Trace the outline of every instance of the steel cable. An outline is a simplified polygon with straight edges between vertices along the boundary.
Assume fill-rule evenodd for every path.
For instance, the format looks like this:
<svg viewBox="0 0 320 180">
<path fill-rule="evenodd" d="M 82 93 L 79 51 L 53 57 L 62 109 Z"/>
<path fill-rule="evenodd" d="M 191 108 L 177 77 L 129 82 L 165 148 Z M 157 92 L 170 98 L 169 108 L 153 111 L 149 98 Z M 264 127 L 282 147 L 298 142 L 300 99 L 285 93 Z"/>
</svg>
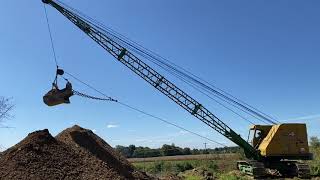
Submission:
<svg viewBox="0 0 320 180">
<path fill-rule="evenodd" d="M 224 147 L 228 147 L 225 144 L 215 141 L 209 138 L 192 131 L 187 129 L 183 127 L 168 121 L 164 119 L 142 110 L 127 104 L 115 99 L 111 98 L 113 101 L 121 105 L 126 107 L 143 114 L 153 118 L 170 125 L 180 129 L 188 132 L 192 134 L 207 140 L 216 144 L 218 144 Z M 64 72 L 67 74 L 71 77 L 93 90 L 100 94 L 108 99 L 110 99 L 110 97 L 101 91 L 95 88 L 89 84 L 81 80 L 75 76 L 68 72 Z M 94 96 L 89 96 L 90 98 Z M 101 99 L 103 98 L 98 98 Z M 81 94 L 83 94 L 82 92 Z"/>
<path fill-rule="evenodd" d="M 193 87 L 197 86 L 196 90 L 209 97 L 209 95 L 198 89 L 201 89 L 221 100 L 232 106 L 253 117 L 265 123 L 267 122 L 272 124 L 276 124 L 277 120 L 242 101 L 223 90 L 216 87 L 206 81 L 195 75 L 183 68 L 177 65 L 148 49 L 142 46 L 108 27 L 104 26 L 103 24 L 96 20 L 88 16 L 76 9 L 71 7 L 66 4 L 58 0 L 56 1 L 68 8 L 70 11 L 74 11 L 83 16 L 83 17 L 77 16 L 82 19 L 87 23 L 105 33 L 107 37 L 121 45 L 126 48 L 138 54 L 148 60 L 189 85 Z M 239 114 L 224 105 L 220 102 L 217 103 L 239 116 Z M 216 102 L 219 101 L 211 96 L 210 96 L 210 99 Z"/>
<path fill-rule="evenodd" d="M 46 20 L 49 34 L 50 38 L 51 46 L 53 54 L 56 67 L 58 67 L 58 63 L 57 59 L 54 45 L 53 40 L 52 34 L 51 30 L 48 16 L 47 11 L 45 4 L 43 4 L 44 9 L 45 13 Z"/>
</svg>

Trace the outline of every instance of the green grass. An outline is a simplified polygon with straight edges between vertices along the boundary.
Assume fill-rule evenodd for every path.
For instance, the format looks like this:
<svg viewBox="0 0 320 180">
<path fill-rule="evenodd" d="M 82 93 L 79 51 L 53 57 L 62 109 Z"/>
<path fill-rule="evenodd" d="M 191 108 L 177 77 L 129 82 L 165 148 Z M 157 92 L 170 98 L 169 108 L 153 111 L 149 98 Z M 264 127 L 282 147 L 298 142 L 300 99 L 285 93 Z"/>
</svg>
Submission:
<svg viewBox="0 0 320 180">
<path fill-rule="evenodd" d="M 185 175 L 185 180 L 202 180 L 203 178 L 204 177 L 193 175 L 187 175 L 186 177 Z"/>
<path fill-rule="evenodd" d="M 194 168 L 201 166 L 201 162 L 198 160 L 192 160 L 188 161 L 165 161 L 149 162 L 145 162 L 133 163 L 136 168 L 140 170 L 144 171 L 151 174 L 158 175 L 160 174 L 163 175 L 171 173 L 177 174 L 184 171 L 193 169 Z M 211 167 L 214 165 L 210 165 Z"/>
<path fill-rule="evenodd" d="M 230 161 L 218 160 L 219 161 L 209 160 L 185 160 L 183 161 L 167 161 L 147 162 L 143 162 L 133 163 L 133 164 L 137 169 L 159 177 L 171 174 L 179 175 L 184 177 L 184 179 L 188 179 L 192 180 L 203 179 L 203 174 L 198 174 L 190 172 L 187 170 L 197 169 L 201 172 L 207 172 L 212 174 L 217 177 L 220 173 L 225 173 L 235 169 L 235 167 L 234 162 Z M 188 173 L 182 173 L 184 172 L 188 172 Z"/>
<path fill-rule="evenodd" d="M 310 161 L 309 163 L 311 170 L 311 174 L 314 176 L 320 176 L 320 148 L 312 148 L 310 149 L 314 156 L 314 160 Z"/>
<path fill-rule="evenodd" d="M 204 171 L 212 174 L 215 178 L 223 180 L 246 180 L 247 177 L 237 173 L 235 164 L 238 159 L 233 158 L 226 159 L 204 160 L 175 160 L 171 161 L 165 160 L 161 160 L 153 162 L 137 162 L 132 164 L 138 169 L 159 177 L 168 175 L 169 174 L 173 174 L 178 175 L 188 180 L 199 180 L 204 178 L 203 174 L 199 173 Z M 311 148 L 310 150 L 314 155 L 314 160 L 308 162 L 310 166 L 311 170 L 311 175 L 320 177 L 320 148 Z M 200 172 L 193 172 L 193 169 L 198 169 Z"/>
</svg>

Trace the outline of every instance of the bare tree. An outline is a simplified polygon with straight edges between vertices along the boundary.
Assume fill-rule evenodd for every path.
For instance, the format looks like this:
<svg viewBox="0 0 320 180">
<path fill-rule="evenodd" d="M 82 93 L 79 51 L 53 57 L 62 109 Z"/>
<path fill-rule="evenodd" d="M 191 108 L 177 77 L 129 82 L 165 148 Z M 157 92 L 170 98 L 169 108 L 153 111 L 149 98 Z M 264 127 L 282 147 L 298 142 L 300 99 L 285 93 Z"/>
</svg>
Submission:
<svg viewBox="0 0 320 180">
<path fill-rule="evenodd" d="M 14 106 L 11 102 L 10 100 L 11 100 L 10 98 L 0 97 L 0 128 L 9 128 L 11 127 L 3 126 L 2 125 L 3 121 L 8 119 L 12 117 L 11 112 L 13 110 Z M 0 146 L 0 156 L 2 155 L 1 151 L 5 149 L 1 144 Z"/>
<path fill-rule="evenodd" d="M 0 97 L 0 123 L 4 122 L 3 121 L 8 119 L 12 117 L 11 111 L 13 110 L 14 106 L 11 102 L 11 99 L 10 98 Z"/>
</svg>

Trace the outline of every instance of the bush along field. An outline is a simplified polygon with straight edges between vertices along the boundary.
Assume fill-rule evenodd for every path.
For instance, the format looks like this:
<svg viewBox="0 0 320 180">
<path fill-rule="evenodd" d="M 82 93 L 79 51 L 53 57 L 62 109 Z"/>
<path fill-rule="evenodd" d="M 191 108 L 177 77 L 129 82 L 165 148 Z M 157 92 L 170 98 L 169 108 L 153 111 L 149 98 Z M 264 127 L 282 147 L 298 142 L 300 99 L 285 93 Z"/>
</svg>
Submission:
<svg viewBox="0 0 320 180">
<path fill-rule="evenodd" d="M 311 137 L 310 140 L 310 150 L 313 154 L 313 160 L 308 162 L 311 169 L 311 174 L 315 177 L 320 177 L 320 141 L 318 137 Z"/>
<path fill-rule="evenodd" d="M 309 163 L 311 170 L 311 174 L 314 176 L 320 177 L 320 147 L 316 148 L 311 148 L 311 150 L 314 156 L 314 160 Z"/>
<path fill-rule="evenodd" d="M 201 159 L 189 160 L 169 160 L 175 157 L 164 157 L 155 161 L 151 162 L 145 162 L 141 161 L 133 163 L 133 164 L 137 169 L 148 173 L 161 178 L 165 179 L 169 179 L 168 176 L 170 176 L 170 179 L 208 179 L 206 180 L 213 179 L 234 179 L 234 177 L 239 177 L 235 179 L 247 179 L 245 176 L 238 172 L 236 170 L 235 162 L 240 159 L 240 155 L 236 156 L 232 155 L 233 156 L 224 156 L 216 157 L 213 159 L 205 159 L 206 156 L 203 156 L 204 159 L 200 160 Z"/>
</svg>

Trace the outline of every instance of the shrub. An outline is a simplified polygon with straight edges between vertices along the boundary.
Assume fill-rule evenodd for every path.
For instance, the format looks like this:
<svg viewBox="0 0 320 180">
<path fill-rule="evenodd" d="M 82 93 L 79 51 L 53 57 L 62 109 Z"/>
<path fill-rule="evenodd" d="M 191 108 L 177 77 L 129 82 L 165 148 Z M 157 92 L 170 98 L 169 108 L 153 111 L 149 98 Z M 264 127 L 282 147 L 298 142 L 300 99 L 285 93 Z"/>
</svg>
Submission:
<svg viewBox="0 0 320 180">
<path fill-rule="evenodd" d="M 314 136 L 313 135 L 310 139 L 310 143 L 311 147 L 316 148 L 320 148 L 320 141 L 318 137 Z"/>
<path fill-rule="evenodd" d="M 157 174 L 158 173 L 163 171 L 164 163 L 165 162 L 161 161 L 159 162 L 155 162 L 154 166 L 154 170 Z"/>
<path fill-rule="evenodd" d="M 184 172 L 184 171 L 193 169 L 193 167 L 191 163 L 189 162 L 180 162 L 176 164 L 175 165 L 176 172 Z"/>
<path fill-rule="evenodd" d="M 311 174 L 315 176 L 319 176 L 320 174 L 320 148 L 311 147 L 310 150 L 313 154 L 314 158 L 315 159 L 309 162 L 309 163 L 311 171 Z"/>
<path fill-rule="evenodd" d="M 207 166 L 209 171 L 214 172 L 216 172 L 218 169 L 219 168 L 215 161 L 209 161 Z"/>
</svg>

